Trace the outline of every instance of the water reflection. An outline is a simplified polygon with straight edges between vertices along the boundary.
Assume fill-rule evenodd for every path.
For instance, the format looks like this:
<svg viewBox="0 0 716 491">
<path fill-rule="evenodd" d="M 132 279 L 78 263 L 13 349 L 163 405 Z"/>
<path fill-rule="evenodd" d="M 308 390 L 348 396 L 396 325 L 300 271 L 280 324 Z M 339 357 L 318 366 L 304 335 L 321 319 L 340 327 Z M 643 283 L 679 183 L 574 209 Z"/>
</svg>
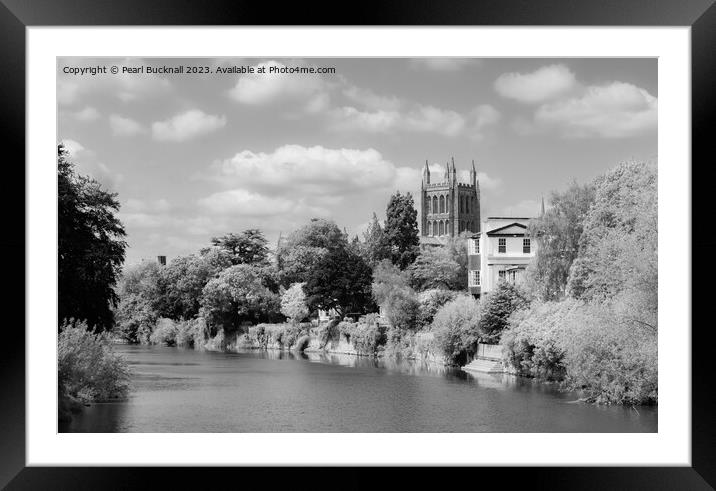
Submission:
<svg viewBox="0 0 716 491">
<path fill-rule="evenodd" d="M 577 395 L 559 391 L 555 386 L 504 374 L 481 374 L 424 362 L 336 354 L 246 350 L 238 353 L 203 352 L 162 347 L 120 346 L 119 351 L 131 364 L 133 371 L 131 396 L 127 401 L 93 405 L 59 430 L 65 432 L 283 432 L 652 432 L 657 430 L 657 412 L 655 408 L 640 408 L 638 412 L 627 408 L 572 404 Z"/>
</svg>

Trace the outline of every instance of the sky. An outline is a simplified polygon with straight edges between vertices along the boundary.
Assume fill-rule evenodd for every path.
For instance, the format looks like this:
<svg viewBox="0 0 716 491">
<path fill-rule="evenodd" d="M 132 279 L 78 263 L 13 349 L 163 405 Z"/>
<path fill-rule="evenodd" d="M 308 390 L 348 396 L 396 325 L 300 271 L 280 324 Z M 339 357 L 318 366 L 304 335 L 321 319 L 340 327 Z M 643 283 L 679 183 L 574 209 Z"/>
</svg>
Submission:
<svg viewBox="0 0 716 491">
<path fill-rule="evenodd" d="M 583 184 L 625 160 L 657 160 L 657 59 L 434 58 L 180 59 L 57 58 L 58 141 L 63 141 L 79 173 L 89 175 L 117 194 L 121 207 L 119 216 L 127 231 L 126 263 L 195 253 L 216 236 L 258 227 L 271 244 L 315 217 L 330 218 L 351 235 L 361 236 L 374 211 L 384 221 L 387 201 L 395 191 L 412 192 L 418 209 L 421 171 L 427 160 L 439 177 L 452 157 L 464 183 L 474 159 L 480 183 L 482 216 L 534 216 L 544 195 L 548 206 L 550 192 L 564 189 L 574 180 Z M 204 66 L 205 74 L 146 73 L 146 67 Z M 334 67 L 333 73 L 274 73 L 291 67 Z M 121 72 L 114 75 L 72 69 L 115 65 Z M 123 67 L 145 67 L 145 73 L 122 73 Z M 253 67 L 253 73 L 231 73 L 233 67 Z"/>
</svg>

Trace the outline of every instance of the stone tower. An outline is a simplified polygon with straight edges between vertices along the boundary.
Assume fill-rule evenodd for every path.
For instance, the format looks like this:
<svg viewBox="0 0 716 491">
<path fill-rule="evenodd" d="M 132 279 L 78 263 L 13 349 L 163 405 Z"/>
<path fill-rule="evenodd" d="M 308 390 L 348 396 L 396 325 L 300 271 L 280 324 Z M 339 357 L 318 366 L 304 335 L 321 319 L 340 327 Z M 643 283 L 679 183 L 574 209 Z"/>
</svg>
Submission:
<svg viewBox="0 0 716 491">
<path fill-rule="evenodd" d="M 442 180 L 435 182 L 431 182 L 431 174 L 427 160 L 422 173 L 421 196 L 421 237 L 454 237 L 465 231 L 473 233 L 480 231 L 480 193 L 474 161 L 470 172 L 469 183 L 458 182 L 454 159 L 446 165 Z"/>
</svg>

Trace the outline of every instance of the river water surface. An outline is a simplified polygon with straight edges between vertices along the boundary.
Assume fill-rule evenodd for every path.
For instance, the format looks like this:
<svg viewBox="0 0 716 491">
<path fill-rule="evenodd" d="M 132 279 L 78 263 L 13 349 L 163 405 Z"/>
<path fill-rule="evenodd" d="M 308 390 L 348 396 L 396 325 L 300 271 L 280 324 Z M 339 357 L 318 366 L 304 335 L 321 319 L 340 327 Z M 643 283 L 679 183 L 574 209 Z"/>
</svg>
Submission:
<svg viewBox="0 0 716 491">
<path fill-rule="evenodd" d="M 507 375 L 474 374 L 431 364 L 385 361 L 347 355 L 301 354 L 273 352 L 222 353 L 163 347 L 119 345 L 116 350 L 126 357 L 133 371 L 132 390 L 127 401 L 96 404 L 73 416 L 72 423 L 59 425 L 62 432 L 657 432 L 657 408 L 604 407 L 574 402 L 577 394 L 560 392 L 553 386 Z"/>
</svg>

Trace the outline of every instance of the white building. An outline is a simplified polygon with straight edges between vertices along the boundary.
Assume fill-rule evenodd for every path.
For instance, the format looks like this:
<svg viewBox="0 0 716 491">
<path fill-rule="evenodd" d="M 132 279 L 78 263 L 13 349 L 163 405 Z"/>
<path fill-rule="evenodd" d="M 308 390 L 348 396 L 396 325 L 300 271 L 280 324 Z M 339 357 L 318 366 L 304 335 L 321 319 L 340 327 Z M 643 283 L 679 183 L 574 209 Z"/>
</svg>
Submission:
<svg viewBox="0 0 716 491">
<path fill-rule="evenodd" d="M 495 288 L 499 281 L 509 281 L 515 283 L 521 281 L 526 267 L 535 254 L 536 242 L 529 234 L 528 229 L 530 218 L 518 217 L 489 217 L 482 222 L 481 231 L 472 235 L 468 240 L 468 290 L 472 295 L 479 297 Z"/>
</svg>

